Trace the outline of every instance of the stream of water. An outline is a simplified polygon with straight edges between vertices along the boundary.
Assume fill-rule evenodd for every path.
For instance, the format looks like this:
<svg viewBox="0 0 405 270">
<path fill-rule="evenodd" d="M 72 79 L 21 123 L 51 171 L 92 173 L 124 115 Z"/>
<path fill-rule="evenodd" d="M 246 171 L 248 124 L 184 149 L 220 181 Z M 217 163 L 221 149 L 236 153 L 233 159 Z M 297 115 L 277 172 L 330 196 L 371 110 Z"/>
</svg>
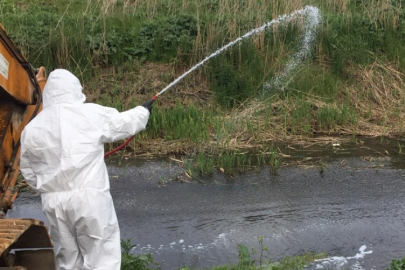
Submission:
<svg viewBox="0 0 405 270">
<path fill-rule="evenodd" d="M 277 24 L 288 24 L 294 19 L 301 18 L 305 18 L 304 32 L 300 47 L 287 63 L 287 64 L 283 71 L 270 82 L 266 82 L 263 88 L 266 93 L 274 87 L 280 88 L 282 86 L 286 87 L 286 78 L 292 74 L 290 74 L 310 53 L 311 47 L 315 38 L 316 31 L 321 21 L 321 17 L 319 9 L 313 6 L 308 6 L 295 11 L 290 14 L 285 14 L 264 24 L 260 27 L 253 29 L 245 34 L 230 42 L 217 50 L 195 65 L 168 85 L 155 96 L 161 95 L 191 73 L 199 68 L 211 59 L 247 38 L 264 31 Z"/>
<path fill-rule="evenodd" d="M 258 237 L 264 236 L 263 244 L 271 251 L 266 257 L 277 260 L 285 256 L 295 256 L 310 252 L 328 252 L 328 258 L 317 262 L 307 269 L 386 269 L 393 259 L 402 258 L 405 254 L 405 240 L 404 219 L 405 163 L 399 147 L 403 142 L 364 140 L 360 149 L 358 144 L 346 143 L 337 151 L 328 145 L 310 147 L 280 148 L 293 155 L 292 166 L 282 167 L 275 176 L 266 168 L 231 177 L 218 173 L 194 183 L 181 183 L 176 180 L 183 171 L 179 164 L 168 159 L 128 159 L 120 168 L 112 158 L 108 165 L 111 181 L 111 188 L 123 239 L 132 239 L 132 243 L 137 244 L 134 253 L 151 253 L 164 269 L 178 269 L 183 266 L 203 268 L 209 266 L 238 263 L 237 244 L 241 243 L 259 250 Z M 39 195 L 27 191 L 17 199 L 14 209 L 9 211 L 8 217 L 31 217 L 46 220 L 41 211 Z"/>
</svg>

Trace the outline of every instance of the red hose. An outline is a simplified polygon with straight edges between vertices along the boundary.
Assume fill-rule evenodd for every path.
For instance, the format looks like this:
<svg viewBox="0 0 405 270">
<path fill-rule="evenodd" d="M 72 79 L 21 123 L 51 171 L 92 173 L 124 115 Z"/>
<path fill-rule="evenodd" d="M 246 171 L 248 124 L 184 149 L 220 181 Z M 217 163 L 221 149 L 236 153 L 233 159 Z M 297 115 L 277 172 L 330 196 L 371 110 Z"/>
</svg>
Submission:
<svg viewBox="0 0 405 270">
<path fill-rule="evenodd" d="M 108 152 L 104 155 L 104 158 L 106 158 L 112 154 L 116 153 L 117 152 L 129 144 L 135 136 L 136 135 L 133 135 L 122 144 L 118 147 Z"/>
</svg>

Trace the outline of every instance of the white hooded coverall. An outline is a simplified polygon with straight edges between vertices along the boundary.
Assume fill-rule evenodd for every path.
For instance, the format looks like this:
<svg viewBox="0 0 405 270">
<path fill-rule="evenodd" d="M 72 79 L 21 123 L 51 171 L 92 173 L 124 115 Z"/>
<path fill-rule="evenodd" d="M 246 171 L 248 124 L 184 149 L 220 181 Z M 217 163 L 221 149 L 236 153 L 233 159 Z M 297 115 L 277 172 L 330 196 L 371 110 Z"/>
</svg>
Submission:
<svg viewBox="0 0 405 270">
<path fill-rule="evenodd" d="M 84 103 L 85 99 L 80 82 L 73 74 L 66 70 L 58 69 L 50 73 L 43 94 L 43 110 L 25 128 L 21 137 L 21 155 L 20 166 L 22 175 L 31 186 L 41 192 L 42 207 L 50 223 L 51 237 L 55 247 L 58 270 L 100 269 L 111 270 L 119 270 L 121 262 L 120 231 L 110 191 L 109 178 L 104 160 L 104 144 L 127 138 L 145 129 L 150 114 L 148 110 L 142 106 L 120 113 L 115 109 L 90 103 Z"/>
</svg>

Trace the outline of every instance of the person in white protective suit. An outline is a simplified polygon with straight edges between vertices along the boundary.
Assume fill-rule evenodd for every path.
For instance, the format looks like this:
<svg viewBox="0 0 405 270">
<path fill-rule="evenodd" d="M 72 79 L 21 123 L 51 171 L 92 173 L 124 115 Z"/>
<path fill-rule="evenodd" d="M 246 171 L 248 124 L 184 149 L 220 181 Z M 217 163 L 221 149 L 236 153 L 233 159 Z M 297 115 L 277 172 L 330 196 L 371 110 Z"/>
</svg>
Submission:
<svg viewBox="0 0 405 270">
<path fill-rule="evenodd" d="M 43 92 L 43 111 L 32 120 L 24 129 L 21 138 L 21 157 L 20 162 L 21 172 L 29 185 L 41 192 L 42 207 L 50 223 L 51 238 L 53 239 L 58 270 L 100 269 L 111 270 L 120 270 L 121 261 L 120 231 L 110 191 L 109 178 L 104 159 L 104 144 L 127 138 L 145 129 L 152 109 L 153 100 L 124 112 L 119 113 L 116 109 L 85 102 L 85 96 L 82 92 L 82 87 L 78 78 L 67 70 L 57 69 L 50 73 Z"/>
</svg>

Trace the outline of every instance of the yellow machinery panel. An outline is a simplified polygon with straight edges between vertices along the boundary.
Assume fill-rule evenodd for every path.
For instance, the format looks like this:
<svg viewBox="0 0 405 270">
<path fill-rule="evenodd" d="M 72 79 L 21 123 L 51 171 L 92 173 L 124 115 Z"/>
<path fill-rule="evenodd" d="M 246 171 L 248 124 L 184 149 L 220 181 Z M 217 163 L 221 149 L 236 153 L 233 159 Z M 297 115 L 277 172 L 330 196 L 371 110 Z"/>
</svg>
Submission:
<svg viewBox="0 0 405 270">
<path fill-rule="evenodd" d="M 12 208 L 13 203 L 20 190 L 16 187 L 19 174 L 20 144 L 20 137 L 23 130 L 30 120 L 38 114 L 42 108 L 42 90 L 46 82 L 46 70 L 42 67 L 35 70 L 27 61 L 9 37 L 3 27 L 0 24 L 0 182 L 0 269 L 41 270 L 56 270 L 55 257 L 52 244 L 46 227 L 43 222 L 31 219 L 9 219 L 5 218 L 8 209 Z"/>
</svg>

